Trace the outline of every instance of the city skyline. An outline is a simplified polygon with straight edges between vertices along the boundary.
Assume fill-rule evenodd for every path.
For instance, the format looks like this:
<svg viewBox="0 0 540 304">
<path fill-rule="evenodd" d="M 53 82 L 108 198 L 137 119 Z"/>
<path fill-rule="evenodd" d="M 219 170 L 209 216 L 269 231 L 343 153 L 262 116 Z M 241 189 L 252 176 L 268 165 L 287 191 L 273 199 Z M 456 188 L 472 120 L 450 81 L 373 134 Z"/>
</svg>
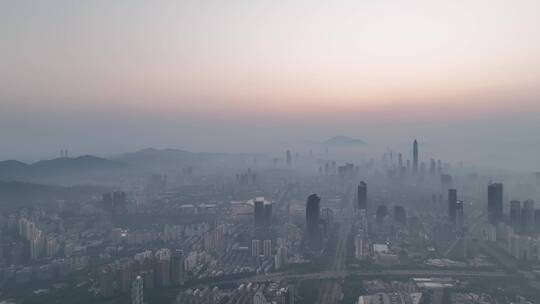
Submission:
<svg viewBox="0 0 540 304">
<path fill-rule="evenodd" d="M 540 149 L 540 139 L 531 131 L 540 128 L 540 113 L 538 73 L 540 46 L 534 28 L 538 27 L 538 3 L 534 1 L 509 2 L 476 0 L 465 3 L 446 3 L 435 1 L 364 3 L 347 2 L 328 4 L 318 1 L 295 1 L 286 6 L 259 1 L 222 4 L 164 1 L 158 7 L 144 2 L 94 2 L 79 4 L 63 1 L 40 3 L 20 1 L 1 3 L 2 32 L 6 45 L 0 58 L 2 86 L 0 93 L 0 132 L 5 144 L 0 157 L 36 160 L 53 156 L 62 148 L 68 148 L 74 155 L 91 154 L 109 155 L 148 147 L 185 149 L 197 151 L 250 152 L 269 151 L 278 144 L 320 140 L 339 135 L 361 138 L 370 144 L 407 143 L 413 136 L 441 147 L 444 152 L 461 145 L 470 147 L 471 161 L 477 161 L 487 154 L 493 154 L 491 164 L 500 159 L 498 146 L 513 143 L 530 155 L 522 163 L 506 164 L 511 168 L 526 168 L 532 163 L 540 165 L 535 155 Z M 271 152 L 283 151 L 283 145 Z"/>
</svg>

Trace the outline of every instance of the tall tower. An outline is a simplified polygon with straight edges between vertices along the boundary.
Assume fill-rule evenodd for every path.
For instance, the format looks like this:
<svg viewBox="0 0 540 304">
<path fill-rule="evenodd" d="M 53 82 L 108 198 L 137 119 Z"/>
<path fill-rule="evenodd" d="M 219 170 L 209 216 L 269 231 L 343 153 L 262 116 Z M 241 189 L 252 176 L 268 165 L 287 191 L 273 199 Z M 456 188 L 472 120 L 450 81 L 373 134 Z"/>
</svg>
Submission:
<svg viewBox="0 0 540 304">
<path fill-rule="evenodd" d="M 449 189 L 448 192 L 448 203 L 449 217 L 451 222 L 455 224 L 456 222 L 457 199 L 457 190 L 455 189 Z"/>
<path fill-rule="evenodd" d="M 306 206 L 306 230 L 309 244 L 317 248 L 320 242 L 320 231 L 319 227 L 320 219 L 320 198 L 315 194 L 311 194 L 308 198 Z"/>
<path fill-rule="evenodd" d="M 141 276 L 137 276 L 133 282 L 132 284 L 131 293 L 131 303 L 134 304 L 143 304 L 143 279 Z"/>
<path fill-rule="evenodd" d="M 254 201 L 254 225 L 257 227 L 264 226 L 265 218 L 264 202 L 264 198 L 260 197 L 257 197 Z"/>
<path fill-rule="evenodd" d="M 415 139 L 413 143 L 413 170 L 416 174 L 418 170 L 418 143 L 416 139 Z"/>
<path fill-rule="evenodd" d="M 357 208 L 361 210 L 367 210 L 367 186 L 366 182 L 362 181 L 361 181 L 358 186 L 357 189 Z"/>
<path fill-rule="evenodd" d="M 488 219 L 489 223 L 495 225 L 502 220 L 503 216 L 503 183 L 492 183 L 488 185 L 488 215 Z"/>
<path fill-rule="evenodd" d="M 529 200 L 524 201 L 523 204 L 521 212 L 522 225 L 523 231 L 526 234 L 530 234 L 534 232 L 535 230 L 535 218 L 534 201 L 529 199 Z"/>
<path fill-rule="evenodd" d="M 510 221 L 511 225 L 516 233 L 521 233 L 521 202 L 517 200 L 512 200 L 510 203 Z"/>
</svg>

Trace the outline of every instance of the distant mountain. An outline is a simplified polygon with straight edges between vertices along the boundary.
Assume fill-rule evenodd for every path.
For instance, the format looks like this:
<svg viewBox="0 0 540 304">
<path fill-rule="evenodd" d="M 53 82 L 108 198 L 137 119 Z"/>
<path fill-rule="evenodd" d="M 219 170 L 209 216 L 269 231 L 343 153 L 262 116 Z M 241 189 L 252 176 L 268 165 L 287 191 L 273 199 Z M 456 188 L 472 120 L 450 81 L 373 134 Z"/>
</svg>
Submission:
<svg viewBox="0 0 540 304">
<path fill-rule="evenodd" d="M 28 164 L 14 160 L 0 161 L 0 180 L 7 181 L 41 181 L 50 184 L 49 180 L 62 179 L 74 179 L 83 178 L 90 179 L 115 172 L 124 170 L 128 167 L 123 163 L 93 156 L 86 155 L 74 158 L 59 158 L 48 160 L 43 160 L 30 164 Z"/>
<path fill-rule="evenodd" d="M 357 139 L 345 136 L 336 136 L 327 140 L 323 143 L 324 145 L 333 146 L 362 146 L 367 144 L 362 140 L 360 139 Z"/>
</svg>

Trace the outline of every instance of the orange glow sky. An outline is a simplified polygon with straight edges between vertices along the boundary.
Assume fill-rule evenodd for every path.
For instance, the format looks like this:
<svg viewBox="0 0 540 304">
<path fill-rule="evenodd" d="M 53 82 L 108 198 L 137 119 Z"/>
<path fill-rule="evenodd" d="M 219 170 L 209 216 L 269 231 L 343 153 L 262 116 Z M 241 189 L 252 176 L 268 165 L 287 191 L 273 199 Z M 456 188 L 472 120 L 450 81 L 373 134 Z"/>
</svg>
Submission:
<svg viewBox="0 0 540 304">
<path fill-rule="evenodd" d="M 278 125 L 296 125 L 295 121 L 310 122 L 303 115 L 308 114 L 336 125 L 327 131 L 350 133 L 360 127 L 351 122 L 343 123 L 342 118 L 360 117 L 372 126 L 381 121 L 396 123 L 414 120 L 446 120 L 473 121 L 493 117 L 529 119 L 540 112 L 540 2 L 531 0 L 513 1 L 494 0 L 442 1 L 433 0 L 393 1 L 289 1 L 285 4 L 275 1 L 17 1 L 1 2 L 0 105 L 7 109 L 0 117 L 5 127 L 23 125 L 32 111 L 45 111 L 42 125 L 65 115 L 87 119 L 89 114 L 112 113 L 127 113 L 151 124 L 153 119 L 196 119 L 200 121 L 250 125 L 250 119 L 267 119 Z M 58 137 L 54 142 L 57 146 L 71 137 Z M 90 130 L 80 129 L 79 134 Z"/>
</svg>

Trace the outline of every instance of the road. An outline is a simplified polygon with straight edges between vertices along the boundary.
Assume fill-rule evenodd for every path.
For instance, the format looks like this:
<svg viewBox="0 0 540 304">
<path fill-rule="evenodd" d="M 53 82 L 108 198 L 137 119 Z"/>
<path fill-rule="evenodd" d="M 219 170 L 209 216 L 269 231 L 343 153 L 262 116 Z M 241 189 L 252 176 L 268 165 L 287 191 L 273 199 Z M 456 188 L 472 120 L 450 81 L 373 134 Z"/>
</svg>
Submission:
<svg viewBox="0 0 540 304">
<path fill-rule="evenodd" d="M 346 268 L 347 246 L 347 241 L 352 225 L 350 221 L 340 221 L 337 233 L 337 238 L 336 247 L 333 255 L 331 267 L 332 271 L 336 273 L 343 274 Z M 339 303 L 342 297 L 341 285 L 336 280 L 322 282 L 321 289 L 320 289 L 317 303 L 321 304 L 326 303 Z"/>
</svg>

